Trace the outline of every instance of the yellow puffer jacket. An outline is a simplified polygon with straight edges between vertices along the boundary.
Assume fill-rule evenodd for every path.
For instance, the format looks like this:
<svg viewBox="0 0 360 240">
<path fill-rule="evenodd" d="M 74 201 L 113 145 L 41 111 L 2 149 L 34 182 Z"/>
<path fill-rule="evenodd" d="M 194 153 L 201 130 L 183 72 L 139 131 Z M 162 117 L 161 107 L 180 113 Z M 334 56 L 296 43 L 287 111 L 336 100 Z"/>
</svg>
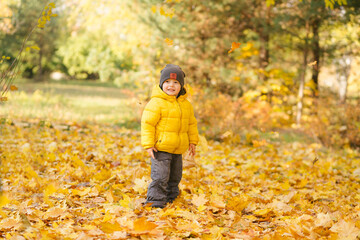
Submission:
<svg viewBox="0 0 360 240">
<path fill-rule="evenodd" d="M 154 147 L 159 151 L 162 151 L 175 154 L 183 154 L 188 148 L 190 143 L 197 145 L 199 140 L 198 135 L 197 124 L 191 103 L 186 99 L 187 94 L 179 96 L 179 97 L 167 95 L 157 84 L 153 89 L 151 99 L 147 104 L 143 112 L 141 122 L 141 140 L 142 146 L 146 149 Z"/>
</svg>

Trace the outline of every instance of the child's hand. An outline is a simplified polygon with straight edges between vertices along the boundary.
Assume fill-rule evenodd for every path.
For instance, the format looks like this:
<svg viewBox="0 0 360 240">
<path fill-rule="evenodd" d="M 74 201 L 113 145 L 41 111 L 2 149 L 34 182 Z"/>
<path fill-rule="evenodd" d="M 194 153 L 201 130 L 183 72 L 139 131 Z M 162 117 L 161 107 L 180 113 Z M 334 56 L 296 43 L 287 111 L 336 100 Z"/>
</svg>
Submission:
<svg viewBox="0 0 360 240">
<path fill-rule="evenodd" d="M 146 149 L 146 150 L 152 158 L 156 160 L 155 155 L 154 157 L 154 152 L 157 152 L 157 149 L 153 147 L 152 148 Z"/>
<path fill-rule="evenodd" d="M 196 145 L 194 144 L 190 144 L 189 147 L 189 151 L 190 155 L 195 156 L 196 152 Z"/>
</svg>

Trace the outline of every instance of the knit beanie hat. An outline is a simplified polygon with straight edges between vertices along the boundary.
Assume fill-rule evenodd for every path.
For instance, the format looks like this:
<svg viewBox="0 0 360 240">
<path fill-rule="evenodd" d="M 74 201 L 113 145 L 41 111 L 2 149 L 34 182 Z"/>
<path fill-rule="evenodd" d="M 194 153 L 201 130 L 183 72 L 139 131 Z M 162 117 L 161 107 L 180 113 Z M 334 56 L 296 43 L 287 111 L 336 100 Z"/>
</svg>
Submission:
<svg viewBox="0 0 360 240">
<path fill-rule="evenodd" d="M 160 82 L 159 86 L 162 88 L 163 83 L 167 80 L 170 79 L 174 79 L 178 81 L 179 81 L 182 90 L 184 86 L 184 80 L 185 74 L 182 70 L 178 65 L 171 64 L 167 64 L 161 71 Z"/>
</svg>

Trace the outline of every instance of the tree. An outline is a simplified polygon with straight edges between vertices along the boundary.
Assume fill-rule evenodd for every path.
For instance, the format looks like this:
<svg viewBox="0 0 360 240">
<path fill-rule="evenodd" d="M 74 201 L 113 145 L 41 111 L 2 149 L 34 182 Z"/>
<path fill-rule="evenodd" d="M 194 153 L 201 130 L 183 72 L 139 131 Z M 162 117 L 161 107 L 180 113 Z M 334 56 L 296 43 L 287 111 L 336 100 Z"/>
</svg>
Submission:
<svg viewBox="0 0 360 240">
<path fill-rule="evenodd" d="M 68 0 L 64 0 L 63 3 L 64 10 L 62 11 L 67 20 L 64 24 L 68 27 L 68 35 L 59 46 L 57 53 L 63 60 L 69 74 L 75 78 L 90 78 L 88 77 L 98 78 L 102 81 L 108 81 L 113 80 L 123 73 L 121 71 L 134 70 L 140 65 L 144 65 L 145 61 L 143 51 L 147 46 L 151 36 L 151 30 L 138 23 L 138 21 L 133 12 L 129 11 L 128 4 L 129 1 L 122 1 L 116 4 L 110 1 L 103 0 L 94 2 L 89 0 L 80 1 Z"/>
<path fill-rule="evenodd" d="M 324 44 L 331 50 L 328 55 L 329 60 L 326 63 L 335 65 L 336 70 L 336 74 L 339 85 L 339 99 L 341 103 L 346 103 L 347 91 L 348 79 L 350 74 L 351 66 L 354 58 L 360 55 L 359 49 L 360 47 L 360 33 L 359 29 L 360 21 L 358 15 L 354 15 L 350 14 L 348 22 L 339 22 L 338 24 L 334 25 L 328 27 L 328 31 L 323 40 Z"/>
<path fill-rule="evenodd" d="M 20 48 L 24 50 L 28 47 L 34 46 L 33 51 L 26 51 L 27 58 L 23 61 L 22 65 L 25 71 L 23 73 L 28 73 L 30 77 L 34 75 L 34 69 L 36 69 L 37 79 L 40 80 L 44 73 L 44 64 L 50 62 L 54 54 L 55 46 L 55 40 L 57 39 L 59 31 L 57 25 L 58 21 L 54 20 L 50 22 L 50 26 L 46 28 L 41 28 L 37 27 L 39 18 L 40 18 L 43 11 L 48 2 L 47 0 L 42 0 L 41 2 L 33 0 L 23 0 L 16 4 L 9 4 L 8 6 L 11 10 L 13 14 L 11 20 L 12 30 L 5 33 L 3 36 L 1 45 L 7 45 L 6 52 L 2 54 L 6 54 L 13 59 L 18 55 Z M 47 15 L 48 11 L 52 11 L 52 7 L 45 9 Z M 26 45 L 22 44 L 26 41 Z M 38 51 L 34 51 L 35 48 Z"/>
<path fill-rule="evenodd" d="M 190 77 L 196 83 L 205 87 L 210 87 L 231 95 L 239 95 L 249 71 L 239 71 L 239 62 L 243 62 L 263 79 L 262 74 L 269 64 L 270 52 L 270 39 L 272 10 L 266 7 L 265 1 L 255 0 L 251 2 L 230 0 L 224 1 L 172 1 L 148 0 L 138 0 L 143 9 L 154 9 L 154 13 L 146 12 L 140 16 L 144 23 L 154 29 L 161 39 L 173 39 L 173 49 L 161 43 L 153 44 L 161 53 L 155 62 L 159 65 L 169 61 L 175 61 L 184 66 Z M 247 59 L 241 58 L 243 48 L 251 45 L 254 50 L 251 55 L 247 55 Z M 242 44 L 239 50 L 231 54 L 228 53 L 233 41 Z M 265 16 L 261 11 L 266 10 Z"/>
<path fill-rule="evenodd" d="M 5 101 L 8 99 L 4 95 L 10 90 L 16 90 L 15 86 L 11 85 L 13 81 L 18 74 L 20 66 L 23 64 L 23 58 L 24 54 L 23 53 L 24 49 L 29 50 L 32 48 L 39 50 L 38 46 L 32 46 L 27 47 L 30 38 L 38 28 L 44 28 L 46 23 L 53 17 L 57 15 L 52 13 L 52 10 L 55 6 L 54 2 L 44 6 L 41 10 L 38 18 L 36 23 L 30 26 L 28 32 L 25 34 L 16 56 L 12 59 L 8 66 L 2 69 L 0 81 L 1 87 L 1 101 Z M 15 22 L 20 25 L 15 27 L 16 31 L 10 32 L 16 36 L 19 30 L 20 33 L 22 28 L 21 22 Z M 7 57 L 3 55 L 1 62 L 2 64 L 4 59 L 11 59 L 11 57 Z M 20 8 L 23 3 L 27 3 L 27 1 L 21 1 Z M 8 45 L 11 46 L 11 44 Z"/>
</svg>

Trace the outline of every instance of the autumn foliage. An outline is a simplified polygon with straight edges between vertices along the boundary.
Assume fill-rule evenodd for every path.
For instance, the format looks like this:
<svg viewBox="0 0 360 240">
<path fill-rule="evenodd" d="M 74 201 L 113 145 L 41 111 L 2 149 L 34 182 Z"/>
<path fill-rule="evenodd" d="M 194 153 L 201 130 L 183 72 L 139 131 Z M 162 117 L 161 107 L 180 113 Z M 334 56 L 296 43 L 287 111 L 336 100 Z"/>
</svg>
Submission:
<svg viewBox="0 0 360 240">
<path fill-rule="evenodd" d="M 185 160 L 183 179 L 180 185 L 181 194 L 175 202 L 162 209 L 154 209 L 143 205 L 150 176 L 149 158 L 140 146 L 139 132 L 105 125 L 89 125 L 73 123 L 63 124 L 41 124 L 31 120 L 29 125 L 2 123 L 1 128 L 0 149 L 2 182 L 0 236 L 7 239 L 211 239 L 355 239 L 360 235 L 359 195 L 360 161 L 358 153 L 352 150 L 332 151 L 315 144 L 307 145 L 299 143 L 275 143 L 264 140 L 250 145 L 243 143 L 233 145 L 202 139 L 195 160 Z"/>
<path fill-rule="evenodd" d="M 5 12 L 5 25 L 0 24 L 0 34 L 9 40 L 1 42 L 6 51 L 0 55 L 0 162 L 1 166 L 0 221 L 0 238 L 5 239 L 282 239 L 340 239 L 355 240 L 360 238 L 360 161 L 358 148 L 360 144 L 360 120 L 358 80 L 354 64 L 350 75 L 351 64 L 337 66 L 338 81 L 346 76 L 345 98 L 338 100 L 332 89 L 317 80 L 329 81 L 327 76 L 319 78 L 320 68 L 330 68 L 348 54 L 352 57 L 358 56 L 358 4 L 341 0 L 307 1 L 234 1 L 126 0 L 115 4 L 111 1 L 86 1 L 65 0 L 57 10 L 54 3 L 46 4 L 39 18 L 35 1 L 22 1 L 18 6 L 7 0 L 0 13 Z M 140 145 L 139 123 L 142 110 L 150 95 L 149 86 L 158 83 L 159 70 L 168 62 L 178 62 L 186 71 L 187 90 L 193 104 L 201 136 L 195 159 L 185 154 L 180 197 L 163 209 L 154 209 L 144 203 L 150 179 L 150 158 Z M 28 89 L 14 81 L 22 70 L 22 77 L 42 76 L 56 70 L 61 76 L 55 84 L 46 76 L 47 82 Z M 32 22 L 31 16 L 21 16 L 22 12 L 34 13 L 37 21 L 30 32 L 23 33 L 25 25 L 17 22 Z M 295 139 L 286 142 L 280 135 L 287 132 L 303 134 L 310 142 Z M 99 86 L 97 92 L 89 87 L 90 79 L 109 83 L 109 87 Z M 67 79 L 86 79 L 87 83 L 76 87 L 67 86 Z M 15 42 L 25 37 L 20 52 Z M 44 28 L 52 17 L 57 17 L 50 28 Z M 24 49 L 29 59 L 21 58 Z M 57 85 L 58 96 L 51 84 Z M 34 30 L 34 39 L 28 41 Z"/>
</svg>

